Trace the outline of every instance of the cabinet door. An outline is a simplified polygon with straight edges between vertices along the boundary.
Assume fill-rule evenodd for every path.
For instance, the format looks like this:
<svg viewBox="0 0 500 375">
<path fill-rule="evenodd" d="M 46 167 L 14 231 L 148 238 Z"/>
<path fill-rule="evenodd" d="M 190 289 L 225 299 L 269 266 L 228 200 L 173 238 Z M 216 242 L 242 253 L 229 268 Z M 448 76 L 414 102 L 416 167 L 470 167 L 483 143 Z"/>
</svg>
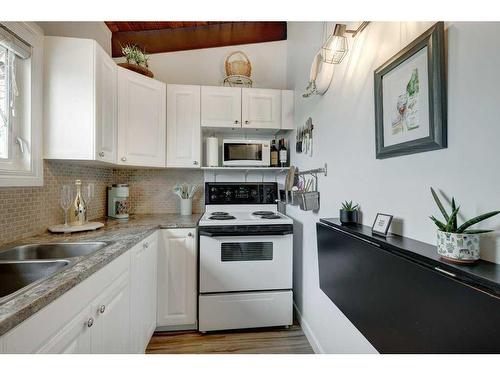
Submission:
<svg viewBox="0 0 500 375">
<path fill-rule="evenodd" d="M 86 308 L 78 314 L 63 327 L 59 331 L 55 336 L 51 338 L 49 342 L 40 349 L 37 353 L 56 354 L 91 354 L 91 330 L 93 323 L 93 318 L 91 314 L 90 308 Z"/>
<path fill-rule="evenodd" d="M 281 125 L 281 129 L 292 130 L 294 129 L 294 90 L 282 90 L 282 110 Z"/>
<path fill-rule="evenodd" d="M 160 231 L 160 239 L 158 255 L 158 301 L 157 326 L 169 326 L 194 325 L 197 321 L 197 260 L 196 229 L 166 229 Z"/>
<path fill-rule="evenodd" d="M 201 139 L 200 116 L 200 86 L 184 85 L 167 85 L 167 167 L 192 167 L 199 168 L 201 159 Z"/>
<path fill-rule="evenodd" d="M 241 127 L 241 88 L 227 87 L 221 87 L 201 86 L 201 127 Z"/>
<path fill-rule="evenodd" d="M 119 353 L 130 353 L 130 294 L 129 279 L 130 275 L 128 268 L 113 281 L 110 286 L 95 299 L 91 305 L 92 310 L 95 316 L 94 328 L 92 332 L 92 353 L 104 353 L 108 354 Z"/>
<path fill-rule="evenodd" d="M 265 89 L 242 88 L 242 126 L 248 128 L 258 128 L 281 129 L 281 114 L 282 110 L 281 105 L 281 90 Z"/>
<path fill-rule="evenodd" d="M 117 92 L 117 67 L 115 63 L 96 42 L 95 70 L 96 74 L 95 84 L 96 90 L 96 137 L 95 156 L 96 160 L 112 163 L 116 163 L 117 125 L 117 102 L 116 98 Z"/>
<path fill-rule="evenodd" d="M 137 245 L 131 250 L 132 256 L 131 260 L 132 264 L 131 269 L 131 349 L 132 353 L 144 353 L 148 343 L 156 327 L 156 312 L 157 284 L 156 271 L 157 249 L 158 243 L 156 233 Z"/>
<path fill-rule="evenodd" d="M 126 165 L 160 167 L 165 167 L 166 119 L 166 84 L 119 67 L 118 70 L 118 164 Z"/>
</svg>

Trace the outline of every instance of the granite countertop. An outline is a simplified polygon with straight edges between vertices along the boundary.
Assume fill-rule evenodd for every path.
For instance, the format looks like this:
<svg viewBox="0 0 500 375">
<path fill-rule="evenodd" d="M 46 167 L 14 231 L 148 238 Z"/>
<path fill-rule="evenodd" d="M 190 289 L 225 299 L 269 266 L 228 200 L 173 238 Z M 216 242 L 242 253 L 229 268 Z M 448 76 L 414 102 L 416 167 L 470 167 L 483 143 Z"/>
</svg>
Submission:
<svg viewBox="0 0 500 375">
<path fill-rule="evenodd" d="M 0 249 L 4 249 L 18 245 L 34 243 L 68 242 L 85 241 L 101 241 L 110 242 L 109 245 L 85 257 L 71 258 L 72 264 L 43 281 L 36 284 L 11 298 L 7 296 L 0 300 L 0 336 L 4 334 L 11 329 L 102 268 L 116 258 L 130 249 L 135 245 L 158 229 L 183 228 L 192 228 L 197 226 L 202 214 L 195 214 L 188 216 L 182 216 L 178 214 L 154 214 L 148 215 L 133 215 L 126 221 L 107 219 L 93 220 L 105 223 L 104 227 L 94 231 L 69 234 L 53 234 L 48 232 L 43 234 L 23 239 L 14 243 L 3 245 Z"/>
</svg>

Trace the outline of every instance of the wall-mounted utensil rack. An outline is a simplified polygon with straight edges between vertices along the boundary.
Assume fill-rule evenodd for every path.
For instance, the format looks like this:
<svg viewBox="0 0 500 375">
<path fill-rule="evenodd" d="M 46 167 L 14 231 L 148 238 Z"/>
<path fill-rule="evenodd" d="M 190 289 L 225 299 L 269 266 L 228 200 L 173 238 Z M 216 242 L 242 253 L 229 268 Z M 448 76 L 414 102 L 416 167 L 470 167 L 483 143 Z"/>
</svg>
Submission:
<svg viewBox="0 0 500 375">
<path fill-rule="evenodd" d="M 323 174 L 327 177 L 327 165 L 326 162 L 323 168 L 312 169 L 301 171 L 296 171 L 293 177 L 293 181 L 295 182 L 296 177 L 302 177 L 304 186 L 303 190 L 293 190 L 289 189 L 285 185 L 285 198 L 286 204 L 290 204 L 299 205 L 302 210 L 307 211 L 315 211 L 319 210 L 320 202 L 318 187 L 318 174 Z M 310 180 L 306 183 L 306 179 L 305 176 L 312 176 L 314 183 Z"/>
</svg>

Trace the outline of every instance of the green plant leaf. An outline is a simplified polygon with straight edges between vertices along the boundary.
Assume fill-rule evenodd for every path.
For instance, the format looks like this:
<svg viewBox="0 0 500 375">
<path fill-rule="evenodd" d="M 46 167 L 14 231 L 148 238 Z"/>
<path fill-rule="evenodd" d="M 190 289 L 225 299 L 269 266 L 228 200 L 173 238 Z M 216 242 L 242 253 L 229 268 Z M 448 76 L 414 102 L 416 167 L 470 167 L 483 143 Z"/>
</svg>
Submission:
<svg viewBox="0 0 500 375">
<path fill-rule="evenodd" d="M 457 229 L 456 233 L 462 233 L 469 227 L 489 218 L 496 215 L 500 213 L 500 211 L 491 211 L 493 212 L 486 213 L 478 216 L 469 220 L 464 223 Z"/>
<path fill-rule="evenodd" d="M 456 208 L 449 217 L 449 218 L 446 225 L 446 232 L 455 233 L 453 230 L 453 223 L 456 222 L 458 213 L 460 208 L 460 206 Z"/>
<path fill-rule="evenodd" d="M 493 232 L 493 230 L 467 230 L 462 233 L 467 234 L 477 234 L 488 233 Z"/>
<path fill-rule="evenodd" d="M 446 231 L 446 225 L 438 220 L 433 216 L 430 216 L 430 218 L 436 225 L 440 230 L 445 231 Z"/>
<path fill-rule="evenodd" d="M 447 222 L 449 220 L 449 216 L 444 208 L 439 198 L 433 188 L 431 187 L 430 189 L 433 197 L 437 205 L 444 217 Z"/>
<path fill-rule="evenodd" d="M 457 231 L 457 216 L 459 215 L 456 215 L 452 223 L 452 231 L 455 232 Z M 456 204 L 453 196 L 452 198 L 452 213 L 456 208 Z"/>
</svg>

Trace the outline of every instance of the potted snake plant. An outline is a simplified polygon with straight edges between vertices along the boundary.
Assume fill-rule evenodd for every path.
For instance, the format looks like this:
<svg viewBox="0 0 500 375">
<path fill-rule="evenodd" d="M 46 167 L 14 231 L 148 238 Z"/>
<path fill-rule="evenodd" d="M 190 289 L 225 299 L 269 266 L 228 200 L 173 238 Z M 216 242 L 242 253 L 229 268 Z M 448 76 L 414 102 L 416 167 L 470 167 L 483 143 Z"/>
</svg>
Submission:
<svg viewBox="0 0 500 375">
<path fill-rule="evenodd" d="M 358 217 L 359 205 L 355 203 L 354 205 L 352 201 L 346 201 L 342 203 L 342 206 L 340 210 L 340 220 L 342 224 L 357 224 L 358 222 Z"/>
<path fill-rule="evenodd" d="M 444 222 L 437 219 L 433 216 L 429 216 L 438 228 L 437 233 L 437 249 L 438 253 L 441 257 L 453 262 L 462 263 L 472 263 L 476 261 L 480 258 L 480 236 L 485 233 L 492 232 L 492 230 L 474 229 L 468 229 L 472 226 L 480 222 L 498 214 L 500 211 L 494 211 L 486 213 L 465 221 L 462 225 L 458 226 L 457 218 L 460 207 L 456 205 L 454 198 L 452 198 L 451 205 L 451 213 L 447 212 L 435 191 L 431 188 L 433 198 L 444 218 Z"/>
</svg>

